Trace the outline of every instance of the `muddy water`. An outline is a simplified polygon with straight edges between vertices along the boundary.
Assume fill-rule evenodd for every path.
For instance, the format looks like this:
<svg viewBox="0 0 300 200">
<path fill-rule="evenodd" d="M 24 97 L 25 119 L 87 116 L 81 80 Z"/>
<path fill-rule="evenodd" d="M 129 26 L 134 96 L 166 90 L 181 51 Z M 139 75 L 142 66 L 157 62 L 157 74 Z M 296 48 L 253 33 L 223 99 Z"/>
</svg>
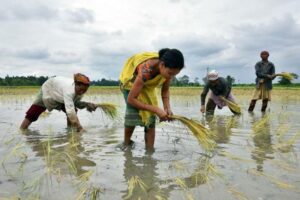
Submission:
<svg viewBox="0 0 300 200">
<path fill-rule="evenodd" d="M 155 152 L 146 152 L 144 148 L 144 129 L 138 126 L 133 136 L 135 143 L 135 148 L 123 151 L 119 148 L 123 138 L 123 121 L 124 105 L 123 98 L 117 89 L 110 90 L 97 90 L 86 95 L 85 100 L 96 102 L 111 102 L 119 105 L 120 116 L 115 122 L 107 118 L 100 110 L 90 114 L 84 110 L 79 111 L 79 117 L 86 131 L 84 134 L 73 133 L 66 129 L 66 119 L 64 113 L 56 111 L 44 115 L 25 132 L 21 132 L 18 128 L 24 116 L 34 97 L 33 92 L 19 94 L 10 92 L 0 95 L 0 163 L 0 199 L 13 199 L 19 197 L 23 199 L 155 199 L 289 199 L 300 199 L 300 168 L 299 164 L 300 144 L 298 135 L 300 128 L 300 103 L 299 90 L 283 95 L 282 91 L 274 91 L 273 99 L 267 112 L 263 115 L 259 110 L 262 103 L 258 103 L 254 113 L 250 114 L 246 111 L 251 95 L 251 91 L 236 90 L 235 94 L 244 111 L 241 116 L 232 116 L 228 108 L 216 110 L 215 117 L 211 122 L 206 121 L 205 116 L 199 113 L 199 90 L 172 90 L 172 107 L 174 113 L 198 120 L 209 128 L 216 136 L 217 147 L 212 153 L 205 152 L 189 131 L 178 122 L 157 124 L 156 135 Z M 134 178 L 137 183 L 135 187 L 133 183 Z"/>
</svg>

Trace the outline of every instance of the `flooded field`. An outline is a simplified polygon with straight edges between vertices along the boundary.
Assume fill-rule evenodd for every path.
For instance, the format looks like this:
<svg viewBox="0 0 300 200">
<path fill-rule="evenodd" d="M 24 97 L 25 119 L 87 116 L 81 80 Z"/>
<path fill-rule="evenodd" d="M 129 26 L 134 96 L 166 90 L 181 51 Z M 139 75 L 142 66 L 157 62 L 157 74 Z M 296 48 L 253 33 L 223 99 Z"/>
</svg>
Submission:
<svg viewBox="0 0 300 200">
<path fill-rule="evenodd" d="M 227 107 L 221 110 L 216 110 L 214 119 L 210 122 L 206 121 L 204 115 L 200 114 L 200 88 L 176 88 L 171 90 L 171 103 L 174 114 L 180 115 L 198 120 L 215 134 L 216 148 L 210 152 L 205 151 L 186 127 L 178 122 L 168 122 L 157 124 L 156 133 L 155 152 L 149 153 L 144 150 L 144 131 L 142 127 L 137 127 L 132 138 L 135 142 L 135 148 L 122 151 L 119 147 L 123 139 L 124 100 L 118 88 L 91 88 L 84 100 L 99 103 L 106 102 L 118 104 L 119 117 L 114 122 L 104 115 L 100 110 L 90 113 L 85 110 L 80 110 L 78 115 L 86 132 L 82 134 L 69 132 L 66 127 L 66 118 L 64 113 L 56 111 L 43 114 L 37 122 L 33 123 L 28 131 L 24 132 L 19 130 L 20 123 L 33 100 L 38 88 L 0 88 L 0 199 L 51 199 L 55 200 L 74 199 L 181 199 L 208 199 L 212 200 L 225 199 L 252 199 L 263 200 L 300 199 L 300 89 L 274 89 L 271 102 L 265 114 L 260 113 L 261 101 L 257 103 L 254 113 L 250 114 L 247 110 L 252 93 L 252 89 L 239 89 L 233 88 L 233 92 L 244 113 L 239 116 L 233 116 Z"/>
</svg>

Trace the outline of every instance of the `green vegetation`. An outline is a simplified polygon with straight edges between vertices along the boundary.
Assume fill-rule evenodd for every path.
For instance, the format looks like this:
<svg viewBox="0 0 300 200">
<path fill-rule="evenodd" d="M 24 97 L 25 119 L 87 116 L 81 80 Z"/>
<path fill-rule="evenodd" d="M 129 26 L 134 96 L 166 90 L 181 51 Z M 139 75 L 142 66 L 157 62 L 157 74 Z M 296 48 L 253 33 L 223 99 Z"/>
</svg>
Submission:
<svg viewBox="0 0 300 200">
<path fill-rule="evenodd" d="M 44 76 L 37 77 L 35 76 L 13 76 L 11 77 L 7 75 L 4 79 L 0 77 L 0 86 L 40 86 L 50 77 Z M 197 76 L 193 81 L 191 81 L 189 76 L 185 75 L 184 75 L 180 77 L 175 77 L 172 81 L 171 86 L 180 87 L 196 87 L 203 86 L 206 81 L 206 78 L 203 78 L 200 84 L 200 80 Z M 91 85 L 94 86 L 119 86 L 120 82 L 117 80 L 108 80 L 104 78 L 100 79 L 102 80 L 91 81 Z M 278 83 L 273 84 L 275 85 L 292 87 L 299 87 L 300 83 L 292 83 L 287 77 L 281 76 L 279 79 Z M 228 76 L 225 77 L 226 79 L 231 85 L 236 86 L 245 87 L 250 86 L 254 86 L 254 83 L 250 84 L 236 84 L 235 82 L 235 78 L 228 75 Z M 298 75 L 294 73 L 290 73 L 294 78 L 292 79 L 297 79 Z"/>
</svg>

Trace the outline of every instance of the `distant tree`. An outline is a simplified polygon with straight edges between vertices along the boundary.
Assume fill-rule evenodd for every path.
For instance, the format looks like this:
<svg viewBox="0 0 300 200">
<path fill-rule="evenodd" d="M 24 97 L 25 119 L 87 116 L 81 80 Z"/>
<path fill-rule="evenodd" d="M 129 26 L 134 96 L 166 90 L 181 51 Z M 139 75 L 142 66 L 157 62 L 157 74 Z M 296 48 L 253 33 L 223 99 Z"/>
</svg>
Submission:
<svg viewBox="0 0 300 200">
<path fill-rule="evenodd" d="M 181 83 L 179 84 L 185 86 L 189 84 L 189 76 L 185 75 L 183 76 L 178 78 L 178 81 Z"/>
<path fill-rule="evenodd" d="M 233 85 L 235 81 L 235 78 L 230 76 L 229 74 L 226 78 L 227 82 L 231 85 Z"/>
<path fill-rule="evenodd" d="M 280 77 L 280 81 L 279 79 L 278 84 L 283 85 L 291 85 L 292 84 L 291 80 L 285 78 L 281 76 Z M 298 75 L 295 73 L 290 73 L 293 75 L 294 79 L 298 79 Z"/>
<path fill-rule="evenodd" d="M 179 86 L 179 82 L 177 78 L 175 77 L 174 77 L 171 82 L 171 86 Z"/>
<path fill-rule="evenodd" d="M 195 77 L 194 82 L 194 86 L 199 86 L 200 85 L 199 78 L 197 77 Z"/>
</svg>

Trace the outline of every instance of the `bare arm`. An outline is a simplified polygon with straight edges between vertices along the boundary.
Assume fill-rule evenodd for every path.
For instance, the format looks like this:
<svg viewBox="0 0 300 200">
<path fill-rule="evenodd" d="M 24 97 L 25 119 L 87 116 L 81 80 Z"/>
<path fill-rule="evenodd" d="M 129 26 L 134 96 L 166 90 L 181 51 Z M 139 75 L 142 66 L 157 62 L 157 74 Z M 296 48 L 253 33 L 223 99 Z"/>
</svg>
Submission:
<svg viewBox="0 0 300 200">
<path fill-rule="evenodd" d="M 166 114 L 171 115 L 173 114 L 171 110 L 170 103 L 169 90 L 171 79 L 169 79 L 165 81 L 161 89 L 161 95 L 164 108 L 164 110 L 168 113 Z"/>
<path fill-rule="evenodd" d="M 165 120 L 167 119 L 167 113 L 163 110 L 158 107 L 152 105 L 146 104 L 138 100 L 138 97 L 141 91 L 144 86 L 144 83 L 141 76 L 138 75 L 129 93 L 127 101 L 128 103 L 129 104 L 141 110 L 146 110 L 154 113 L 158 115 L 160 119 L 164 121 Z"/>
</svg>

